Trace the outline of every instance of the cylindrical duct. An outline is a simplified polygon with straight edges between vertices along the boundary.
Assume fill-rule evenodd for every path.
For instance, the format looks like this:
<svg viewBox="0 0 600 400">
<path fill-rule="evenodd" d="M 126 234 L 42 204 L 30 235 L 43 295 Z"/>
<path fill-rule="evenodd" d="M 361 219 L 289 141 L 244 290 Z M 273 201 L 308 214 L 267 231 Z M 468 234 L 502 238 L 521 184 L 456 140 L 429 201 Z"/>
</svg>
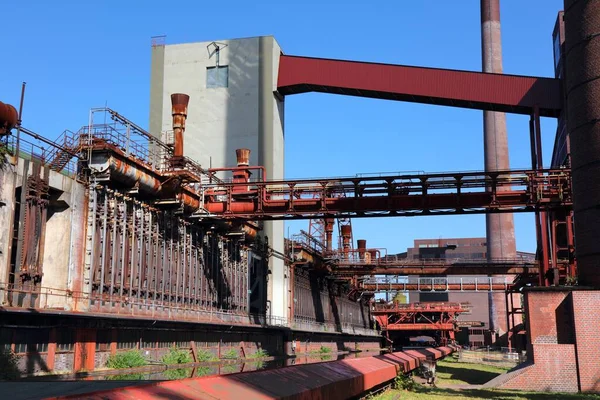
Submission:
<svg viewBox="0 0 600 400">
<path fill-rule="evenodd" d="M 348 258 L 349 251 L 351 243 L 351 239 L 352 235 L 351 225 L 342 225 L 341 228 L 342 243 L 342 247 L 343 253 L 345 258 Z"/>
<path fill-rule="evenodd" d="M 368 250 L 369 253 L 371 257 L 371 261 L 375 261 L 377 258 L 377 250 Z"/>
<path fill-rule="evenodd" d="M 248 166 L 249 165 L 250 155 L 251 150 L 249 149 L 244 148 L 242 149 L 236 149 L 237 166 L 239 167 L 244 166 Z"/>
<path fill-rule="evenodd" d="M 366 240 L 362 239 L 358 239 L 357 242 L 357 247 L 359 255 L 359 257 L 362 261 L 364 259 L 366 250 Z"/>
<path fill-rule="evenodd" d="M 177 93 L 171 94 L 172 109 L 174 140 L 174 150 L 173 154 L 174 158 L 179 158 L 183 157 L 184 149 L 183 137 L 187 115 L 187 109 L 189 101 L 189 97 L 187 94 Z"/>
<path fill-rule="evenodd" d="M 600 284 L 600 253 L 598 249 L 600 234 L 600 20 L 600 4 L 596 1 L 587 1 L 565 0 L 564 8 L 565 38 L 567 125 L 571 148 L 572 174 L 575 232 L 575 248 L 578 266 L 579 284 L 599 288 Z"/>
<path fill-rule="evenodd" d="M 334 219 L 332 218 L 326 218 L 325 221 L 325 238 L 326 244 L 325 242 L 326 249 L 329 253 L 330 252 L 332 251 L 333 243 L 332 244 L 333 239 L 333 235 Z"/>
</svg>

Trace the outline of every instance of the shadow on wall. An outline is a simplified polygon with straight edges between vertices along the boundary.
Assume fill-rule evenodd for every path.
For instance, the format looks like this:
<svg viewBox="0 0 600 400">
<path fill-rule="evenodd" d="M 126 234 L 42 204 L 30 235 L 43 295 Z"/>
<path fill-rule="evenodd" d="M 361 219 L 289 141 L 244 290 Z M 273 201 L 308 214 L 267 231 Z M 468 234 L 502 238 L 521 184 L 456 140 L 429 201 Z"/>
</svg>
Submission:
<svg viewBox="0 0 600 400">
<path fill-rule="evenodd" d="M 207 241 L 203 244 L 204 264 L 203 272 L 210 285 L 213 306 L 219 309 L 228 310 L 232 308 L 232 292 L 230 284 L 225 275 L 224 271 L 223 258 L 227 259 L 231 262 L 240 262 L 240 257 L 239 252 L 234 252 L 228 242 L 221 242 L 217 236 L 212 234 L 207 234 Z M 224 250 L 222 247 L 226 247 Z"/>
</svg>

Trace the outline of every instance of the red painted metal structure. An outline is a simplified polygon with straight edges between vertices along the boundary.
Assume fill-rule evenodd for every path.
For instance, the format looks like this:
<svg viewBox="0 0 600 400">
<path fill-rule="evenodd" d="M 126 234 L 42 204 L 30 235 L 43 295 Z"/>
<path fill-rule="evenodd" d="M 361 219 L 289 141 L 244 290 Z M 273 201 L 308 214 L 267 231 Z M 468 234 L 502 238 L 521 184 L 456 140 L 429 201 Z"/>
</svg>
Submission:
<svg viewBox="0 0 600 400">
<path fill-rule="evenodd" d="M 558 117 L 562 108 L 561 85 L 558 79 L 486 73 L 467 71 L 362 62 L 283 55 L 280 58 L 278 81 L 278 90 L 280 94 L 287 95 L 310 92 L 319 92 L 440 105 L 533 115 L 533 108 L 537 105 L 542 116 Z"/>
<path fill-rule="evenodd" d="M 394 302 L 391 304 L 385 304 L 376 303 L 372 312 L 382 331 L 426 331 L 426 330 L 445 331 L 449 333 L 452 340 L 454 338 L 455 320 L 460 313 L 464 313 L 468 311 L 460 303 L 444 303 L 440 302 L 430 303 L 420 303 L 402 304 Z"/>
<path fill-rule="evenodd" d="M 375 177 L 358 177 L 251 182 L 247 193 L 236 197 L 237 187 L 248 183 L 225 183 L 210 185 L 205 192 L 204 207 L 210 216 L 222 218 L 236 218 L 250 220 L 262 220 L 305 219 L 325 216 L 334 217 L 355 217 L 437 215 L 500 212 L 524 212 L 557 209 L 571 206 L 570 171 L 565 169 L 558 170 L 514 171 L 433 174 L 425 175 L 406 175 Z"/>
<path fill-rule="evenodd" d="M 299 365 L 269 370 L 246 372 L 227 375 L 159 382 L 103 391 L 59 397 L 54 399 L 124 400 L 129 399 L 163 399 L 168 398 L 237 400 L 238 399 L 252 400 L 289 399 L 317 399 L 340 400 L 356 397 L 390 382 L 400 373 L 406 373 L 445 357 L 455 351 L 453 347 L 439 347 L 409 350 L 371 357 L 359 358 L 312 364 Z"/>
</svg>

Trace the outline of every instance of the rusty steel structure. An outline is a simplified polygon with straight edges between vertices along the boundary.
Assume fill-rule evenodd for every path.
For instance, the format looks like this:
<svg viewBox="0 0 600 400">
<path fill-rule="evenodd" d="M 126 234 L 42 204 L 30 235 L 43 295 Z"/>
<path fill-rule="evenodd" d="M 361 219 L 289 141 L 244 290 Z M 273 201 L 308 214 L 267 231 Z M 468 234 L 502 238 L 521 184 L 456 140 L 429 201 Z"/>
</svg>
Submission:
<svg viewBox="0 0 600 400">
<path fill-rule="evenodd" d="M 401 304 L 397 302 L 392 302 L 391 304 L 383 303 L 375 303 L 372 312 L 375 319 L 389 343 L 393 342 L 392 333 L 405 332 L 427 332 L 435 331 L 442 341 L 450 340 L 454 341 L 454 332 L 457 330 L 456 321 L 457 316 L 468 311 L 465 305 L 457 303 L 444 303 L 440 302 L 432 303 L 421 303 Z"/>
<path fill-rule="evenodd" d="M 468 292 L 472 291 L 476 292 L 480 291 L 487 292 L 505 292 L 514 287 L 514 279 L 503 277 L 488 277 L 482 276 L 462 277 L 450 277 L 446 276 L 428 277 L 404 276 L 394 275 L 393 277 L 381 276 L 377 276 L 359 280 L 357 284 L 358 287 L 368 292 L 405 292 L 409 291 L 418 292 L 446 292 L 453 291 Z"/>
<path fill-rule="evenodd" d="M 356 177 L 286 181 L 251 181 L 249 192 L 242 199 L 236 196 L 236 186 L 249 184 L 231 182 L 207 185 L 203 203 L 207 217 L 212 217 L 251 220 L 270 220 L 319 218 L 324 215 L 357 218 L 364 217 L 434 215 L 521 212 L 558 209 L 571 206 L 570 171 L 565 169 L 552 170 L 483 172 L 387 176 L 383 177 Z M 508 186 L 512 190 L 502 190 Z"/>
<path fill-rule="evenodd" d="M 17 207 L 15 214 L 19 216 L 15 221 L 12 249 L 14 262 L 11 266 L 9 278 L 9 282 L 14 290 L 9 293 L 9 304 L 21 307 L 39 307 L 40 287 L 43 275 L 43 264 L 46 235 L 46 227 L 49 198 L 49 187 L 48 183 L 49 169 L 41 165 L 38 160 L 31 163 L 25 161 L 25 168 L 30 169 L 31 175 L 24 174 L 22 180 Z"/>
<path fill-rule="evenodd" d="M 92 109 L 89 123 L 77 132 L 65 131 L 56 143 L 23 127 L 15 107 L 0 102 L 0 133 L 11 154 L 29 153 L 19 183 L 15 172 L 15 209 L 10 228 L 9 268 L 0 285 L 7 312 L 52 312 L 53 303 L 43 299 L 64 297 L 65 313 L 85 311 L 90 316 L 206 322 L 206 316 L 218 315 L 219 323 L 273 325 L 267 314 L 267 287 L 270 257 L 285 259 L 290 284 L 288 319 L 277 323 L 293 330 L 313 324 L 342 333 L 346 327 L 369 330 L 373 317 L 390 341 L 390 331 L 442 331 L 452 340 L 456 316 L 466 311 L 462 304 L 373 304 L 370 299 L 379 290 L 425 292 L 486 291 L 492 299 L 505 298 L 508 338 L 514 334 L 523 311 L 514 298 L 523 285 L 547 286 L 577 283 L 598 286 L 596 239 L 600 235 L 597 121 L 599 82 L 596 69 L 600 11 L 589 2 L 566 0 L 565 21 L 579 21 L 556 25 L 565 34 L 556 79 L 502 74 L 499 0 L 481 0 L 483 73 L 475 72 L 280 55 L 276 95 L 320 92 L 484 110 L 485 171 L 478 172 L 340 177 L 292 180 L 269 180 L 265 167 L 250 164 L 250 149 L 236 149 L 236 166 L 206 169 L 183 155 L 189 96 L 182 93 L 171 94 L 173 130 L 158 138 L 110 108 Z M 487 214 L 488 261 L 392 259 L 384 249 L 369 248 L 365 239 L 355 241 L 350 218 L 444 215 L 454 214 Z M 81 237 L 72 238 L 77 268 L 69 269 L 68 288 L 48 287 L 43 257 L 49 245 L 46 225 L 52 212 L 63 205 L 60 192 L 51 188 L 50 175 L 59 171 L 86 186 Z M 531 169 L 510 170 L 504 112 L 530 115 Z M 534 212 L 538 247 L 535 263 L 515 259 L 513 212 Z M 261 239 L 261 221 L 311 219 L 310 229 L 288 240 L 285 254 L 277 252 Z M 560 160 L 545 169 L 542 157 L 540 117 L 559 118 Z M 76 341 L 93 355 L 93 334 L 78 330 Z M 19 136 L 21 132 L 51 148 L 37 147 Z M 78 367 L 94 365 L 79 349 Z M 496 309 L 492 329 L 501 325 L 501 310 Z M 336 219 L 338 246 L 333 245 Z M 16 142 L 10 132 L 15 126 L 18 130 Z M 99 123 L 98 113 L 111 121 Z"/>
<path fill-rule="evenodd" d="M 295 265 L 294 270 L 293 300 L 294 306 L 294 321 L 314 321 L 322 323 L 327 323 L 339 326 L 343 323 L 348 323 L 366 328 L 371 326 L 371 315 L 369 307 L 369 298 L 365 297 L 356 301 L 350 300 L 346 294 L 348 293 L 343 284 L 335 282 L 327 274 Z"/>
</svg>

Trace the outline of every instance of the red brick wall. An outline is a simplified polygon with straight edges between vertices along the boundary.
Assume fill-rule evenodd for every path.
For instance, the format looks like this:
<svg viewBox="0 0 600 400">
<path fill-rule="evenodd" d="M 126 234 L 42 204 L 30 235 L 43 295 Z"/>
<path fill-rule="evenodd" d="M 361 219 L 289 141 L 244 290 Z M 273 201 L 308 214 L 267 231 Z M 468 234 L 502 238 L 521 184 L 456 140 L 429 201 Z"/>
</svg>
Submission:
<svg viewBox="0 0 600 400">
<path fill-rule="evenodd" d="M 591 391 L 600 392 L 600 291 L 573 291 L 572 296 L 575 328 L 576 348 L 579 367 L 579 373 L 581 388 L 582 391 Z"/>
<path fill-rule="evenodd" d="M 535 356 L 535 364 L 501 386 L 502 388 L 509 389 L 539 391 L 562 392 L 578 392 L 577 377 L 577 371 L 575 359 L 575 352 L 574 345 L 570 344 L 534 344 L 533 349 Z"/>
<path fill-rule="evenodd" d="M 530 344 L 541 343 L 558 343 L 558 335 L 556 319 L 556 311 L 565 300 L 569 292 L 539 292 L 528 292 L 525 297 L 526 299 L 527 325 L 528 340 Z"/>
<path fill-rule="evenodd" d="M 526 293 L 527 328 L 531 346 L 530 353 L 534 364 L 500 386 L 506 388 L 549 391 L 561 391 L 574 392 L 578 390 L 600 392 L 600 320 L 600 291 L 589 291 L 583 290 L 563 291 L 550 290 L 546 291 L 534 291 Z"/>
</svg>

